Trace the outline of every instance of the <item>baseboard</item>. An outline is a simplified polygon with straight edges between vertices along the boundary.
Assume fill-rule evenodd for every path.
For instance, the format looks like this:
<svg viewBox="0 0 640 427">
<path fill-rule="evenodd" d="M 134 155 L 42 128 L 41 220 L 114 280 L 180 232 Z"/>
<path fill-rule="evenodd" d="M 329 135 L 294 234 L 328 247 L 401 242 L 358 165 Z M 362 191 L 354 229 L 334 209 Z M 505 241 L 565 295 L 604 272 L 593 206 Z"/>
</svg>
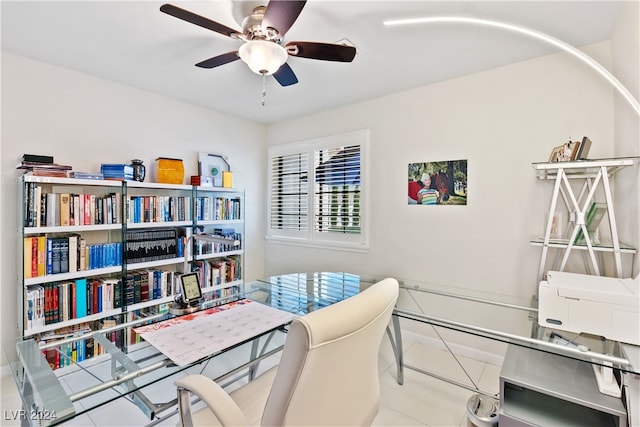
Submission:
<svg viewBox="0 0 640 427">
<path fill-rule="evenodd" d="M 459 344 L 448 342 L 447 344 L 451 350 L 456 354 L 496 366 L 502 366 L 504 357 L 504 355 L 487 352 Z M 411 331 L 403 330 L 402 335 L 403 342 L 414 342 L 440 349 L 446 350 L 445 345 L 438 339 L 422 335 Z"/>
</svg>

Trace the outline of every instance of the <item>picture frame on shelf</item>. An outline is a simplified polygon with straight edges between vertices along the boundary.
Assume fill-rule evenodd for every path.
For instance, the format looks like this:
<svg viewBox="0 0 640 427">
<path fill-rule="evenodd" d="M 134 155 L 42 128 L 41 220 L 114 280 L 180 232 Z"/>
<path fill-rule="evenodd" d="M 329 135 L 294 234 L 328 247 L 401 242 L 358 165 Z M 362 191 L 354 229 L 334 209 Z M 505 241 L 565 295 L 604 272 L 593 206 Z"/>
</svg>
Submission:
<svg viewBox="0 0 640 427">
<path fill-rule="evenodd" d="M 548 161 L 550 163 L 555 163 L 559 161 L 560 161 L 560 155 L 565 145 L 561 145 L 553 148 Z"/>
<path fill-rule="evenodd" d="M 567 143 L 567 148 L 569 157 L 569 161 L 575 161 L 577 158 L 578 153 L 581 145 L 581 141 L 575 141 Z"/>
<path fill-rule="evenodd" d="M 231 168 L 226 156 L 218 154 L 205 153 L 201 152 L 198 155 L 198 167 L 199 175 L 202 176 L 211 177 L 213 182 L 213 187 L 223 187 L 223 176 L 224 172 L 230 172 Z"/>
<path fill-rule="evenodd" d="M 581 145 L 579 141 L 570 141 L 559 146 L 553 148 L 553 149 L 548 162 L 551 163 L 573 161 L 577 159 L 578 154 L 580 146 Z"/>
</svg>

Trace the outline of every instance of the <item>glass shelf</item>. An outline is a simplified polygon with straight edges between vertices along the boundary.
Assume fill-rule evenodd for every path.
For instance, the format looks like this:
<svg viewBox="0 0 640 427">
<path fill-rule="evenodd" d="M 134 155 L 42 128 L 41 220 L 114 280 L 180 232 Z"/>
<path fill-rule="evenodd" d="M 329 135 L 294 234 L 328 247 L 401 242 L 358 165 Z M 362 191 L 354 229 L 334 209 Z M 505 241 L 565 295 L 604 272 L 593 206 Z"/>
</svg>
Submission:
<svg viewBox="0 0 640 427">
<path fill-rule="evenodd" d="M 592 244 L 593 250 L 603 252 L 614 252 L 615 248 L 611 242 L 602 242 L 599 244 Z M 569 244 L 569 240 L 551 239 L 550 240 L 547 247 L 560 248 L 567 248 Z M 636 254 L 636 249 L 630 245 L 622 242 L 621 241 L 619 249 L 621 253 Z M 544 238 L 539 237 L 534 239 L 530 240 L 531 245 L 536 246 L 540 246 L 544 245 Z M 573 249 L 588 251 L 588 246 L 583 243 L 572 245 Z"/>
</svg>

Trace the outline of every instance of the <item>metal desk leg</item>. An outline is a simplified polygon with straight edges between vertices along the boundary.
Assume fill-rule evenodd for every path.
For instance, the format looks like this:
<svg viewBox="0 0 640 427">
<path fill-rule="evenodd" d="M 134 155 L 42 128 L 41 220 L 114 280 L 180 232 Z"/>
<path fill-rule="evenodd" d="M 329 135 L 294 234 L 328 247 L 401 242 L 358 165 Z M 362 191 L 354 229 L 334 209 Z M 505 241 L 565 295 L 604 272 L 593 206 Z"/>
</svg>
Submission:
<svg viewBox="0 0 640 427">
<path fill-rule="evenodd" d="M 261 349 L 259 349 L 259 344 L 260 338 L 255 339 L 252 341 L 250 357 L 250 363 L 262 358 L 266 351 L 272 339 L 275 335 L 277 331 L 272 331 L 267 337 L 266 341 L 263 345 Z M 249 381 L 254 380 L 259 366 L 259 360 L 249 368 Z"/>
<path fill-rule="evenodd" d="M 392 321 L 394 330 L 393 335 L 388 325 L 386 330 L 393 350 L 396 361 L 397 375 L 397 382 L 399 385 L 403 385 L 404 379 L 404 368 L 403 353 L 402 338 L 399 317 L 395 313 L 392 317 Z"/>
</svg>

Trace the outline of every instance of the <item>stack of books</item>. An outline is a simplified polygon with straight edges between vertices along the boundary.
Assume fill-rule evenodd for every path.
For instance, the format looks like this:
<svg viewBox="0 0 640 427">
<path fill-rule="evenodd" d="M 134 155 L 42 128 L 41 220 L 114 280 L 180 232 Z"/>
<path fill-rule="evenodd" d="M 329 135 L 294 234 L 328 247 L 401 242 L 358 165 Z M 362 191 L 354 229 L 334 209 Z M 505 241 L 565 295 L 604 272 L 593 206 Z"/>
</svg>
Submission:
<svg viewBox="0 0 640 427">
<path fill-rule="evenodd" d="M 72 167 L 67 165 L 61 165 L 54 162 L 53 156 L 28 154 L 27 154 L 23 154 L 22 160 L 17 165 L 16 169 L 21 169 L 25 171 L 25 174 L 39 176 L 61 177 L 66 178 L 68 177 L 68 172 L 72 170 Z"/>
<path fill-rule="evenodd" d="M 133 168 L 131 165 L 119 164 L 101 164 L 101 172 L 104 178 L 108 180 L 133 180 Z"/>
</svg>

